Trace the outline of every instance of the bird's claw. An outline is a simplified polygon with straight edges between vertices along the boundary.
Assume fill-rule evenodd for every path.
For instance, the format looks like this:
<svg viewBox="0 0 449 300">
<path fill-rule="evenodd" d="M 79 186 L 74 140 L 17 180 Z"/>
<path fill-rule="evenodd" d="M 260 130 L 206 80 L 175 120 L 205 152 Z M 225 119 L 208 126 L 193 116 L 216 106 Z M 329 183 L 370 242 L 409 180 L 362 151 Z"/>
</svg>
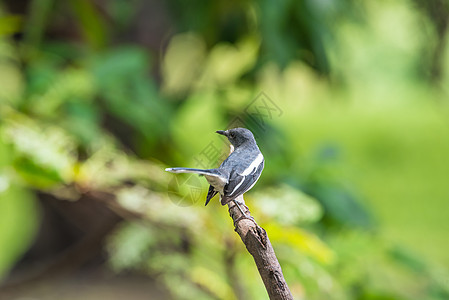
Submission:
<svg viewBox="0 0 449 300">
<path fill-rule="evenodd" d="M 234 201 L 235 205 L 231 207 L 230 206 L 229 211 L 232 217 L 233 217 L 234 214 L 231 211 L 231 209 L 235 206 L 238 208 L 241 214 L 241 216 L 234 220 L 234 227 L 237 228 L 237 225 L 241 220 L 246 219 L 251 220 L 256 226 L 257 224 L 252 216 L 247 216 L 240 206 L 239 204 L 235 199 Z M 241 203 L 240 204 L 242 204 L 249 212 L 249 209 L 245 204 Z"/>
<path fill-rule="evenodd" d="M 241 215 L 241 216 L 234 220 L 234 227 L 237 228 L 237 225 L 241 220 L 246 219 L 250 220 L 251 221 L 255 224 L 257 225 L 257 223 L 256 223 L 254 218 L 251 216 Z"/>
</svg>

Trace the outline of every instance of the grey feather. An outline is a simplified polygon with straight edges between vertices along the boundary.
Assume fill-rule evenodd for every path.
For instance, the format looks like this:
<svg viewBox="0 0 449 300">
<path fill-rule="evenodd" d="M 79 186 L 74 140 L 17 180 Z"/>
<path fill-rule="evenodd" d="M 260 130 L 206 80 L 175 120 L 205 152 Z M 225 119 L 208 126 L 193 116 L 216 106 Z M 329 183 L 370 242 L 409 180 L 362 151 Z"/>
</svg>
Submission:
<svg viewBox="0 0 449 300">
<path fill-rule="evenodd" d="M 224 131 L 218 131 L 216 132 L 226 136 L 234 148 L 234 150 L 222 163 L 217 169 L 175 168 L 168 168 L 165 170 L 174 173 L 194 173 L 202 175 L 206 178 L 210 185 L 206 201 L 206 205 L 218 192 L 221 196 L 221 204 L 224 205 L 238 197 L 252 188 L 259 178 L 264 167 L 264 158 L 257 145 L 253 135 L 249 130 L 242 128 L 237 128 Z"/>
</svg>

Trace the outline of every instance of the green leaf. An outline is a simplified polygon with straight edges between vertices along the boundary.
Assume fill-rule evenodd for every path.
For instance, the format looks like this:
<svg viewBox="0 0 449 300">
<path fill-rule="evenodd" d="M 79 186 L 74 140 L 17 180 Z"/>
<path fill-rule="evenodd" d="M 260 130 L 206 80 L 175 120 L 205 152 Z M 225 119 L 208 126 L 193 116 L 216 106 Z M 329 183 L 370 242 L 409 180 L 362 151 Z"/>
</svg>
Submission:
<svg viewBox="0 0 449 300">
<path fill-rule="evenodd" d="M 343 187 L 337 184 L 326 183 L 321 185 L 310 194 L 319 200 L 325 209 L 326 217 L 341 224 L 361 227 L 366 229 L 370 229 L 374 228 L 375 224 L 373 217 L 369 211 L 360 202 L 356 200 L 355 196 Z"/>
<path fill-rule="evenodd" d="M 132 269 L 142 265 L 142 263 L 148 253 L 149 249 L 156 241 L 152 227 L 146 227 L 136 223 L 122 223 L 109 240 L 108 247 L 110 258 L 110 262 L 114 270 L 119 271 L 127 269 Z"/>
<path fill-rule="evenodd" d="M 19 32 L 22 27 L 23 19 L 20 15 L 9 15 L 5 16 L 0 16 L 0 37 L 7 35 L 15 34 L 15 33 Z"/>
<path fill-rule="evenodd" d="M 0 82 L 2 82 L 2 87 L 0 90 L 0 105 L 6 102 L 8 105 L 14 104 L 19 100 L 22 94 L 24 88 L 23 77 L 20 68 L 19 59 L 15 49 L 12 46 L 12 45 L 3 40 L 0 40 Z"/>
<path fill-rule="evenodd" d="M 14 169 L 17 173 L 27 184 L 36 188 L 44 189 L 49 188 L 63 182 L 63 179 L 57 171 L 40 166 L 30 159 L 21 157 L 15 160 L 13 164 Z"/>
<path fill-rule="evenodd" d="M 280 242 L 288 245 L 312 257 L 322 263 L 329 264 L 334 262 L 335 258 L 334 252 L 323 242 L 315 235 L 307 232 L 306 231 L 296 227 L 292 227 L 280 226 L 273 222 L 264 226 L 272 243 Z"/>
<path fill-rule="evenodd" d="M 71 136 L 60 128 L 46 125 L 18 114 L 8 116 L 7 123 L 4 129 L 5 142 L 11 144 L 14 150 L 15 164 L 16 170 L 31 184 L 36 181 L 36 187 L 43 187 L 52 183 L 64 181 L 67 182 L 73 179 L 74 173 L 74 166 L 76 162 L 76 153 L 75 144 Z"/>
<path fill-rule="evenodd" d="M 84 0 L 72 0 L 70 2 L 76 15 L 78 21 L 79 21 L 82 32 L 84 36 L 92 48 L 97 49 L 101 49 L 105 47 L 107 43 L 107 27 L 99 11 L 95 7 L 94 3 L 90 1 Z"/>
<path fill-rule="evenodd" d="M 204 67 L 204 63 L 206 55 L 206 46 L 201 37 L 192 33 L 186 33 L 177 35 L 171 39 L 164 56 L 162 68 L 162 72 L 164 80 L 163 91 L 169 95 L 181 95 L 192 89 L 193 86 Z"/>
<path fill-rule="evenodd" d="M 34 197 L 30 192 L 15 186 L 7 186 L 5 190 L 5 177 L 0 175 L 0 185 L 3 181 L 3 190 L 0 186 L 0 242 L 1 247 L 0 256 L 0 278 L 4 276 L 13 267 L 15 263 L 27 249 L 30 245 L 37 230 L 39 216 Z"/>
<path fill-rule="evenodd" d="M 315 199 L 303 193 L 299 190 L 286 185 L 282 185 L 277 188 L 268 188 L 256 194 L 254 199 L 257 199 L 258 207 L 265 214 L 275 218 L 279 223 L 284 224 L 293 225 L 291 224 L 316 222 L 323 216 L 323 210 L 319 202 Z"/>
</svg>

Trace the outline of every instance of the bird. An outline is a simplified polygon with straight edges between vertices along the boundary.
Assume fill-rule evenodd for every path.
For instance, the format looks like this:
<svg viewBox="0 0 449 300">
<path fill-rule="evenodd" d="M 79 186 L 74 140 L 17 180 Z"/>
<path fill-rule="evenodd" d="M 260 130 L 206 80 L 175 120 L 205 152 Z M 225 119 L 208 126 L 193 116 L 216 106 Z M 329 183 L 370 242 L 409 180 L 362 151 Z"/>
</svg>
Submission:
<svg viewBox="0 0 449 300">
<path fill-rule="evenodd" d="M 236 203 L 243 216 L 246 216 L 239 205 L 237 198 L 251 189 L 259 179 L 265 165 L 264 157 L 259 148 L 251 131 L 245 128 L 235 128 L 224 131 L 222 129 L 215 132 L 228 138 L 231 145 L 231 153 L 221 164 L 218 168 L 212 169 L 203 169 L 176 167 L 172 168 L 165 168 L 166 171 L 174 173 L 195 173 L 205 177 L 210 185 L 206 199 L 205 205 L 207 205 L 214 196 L 218 193 L 221 198 L 221 204 L 225 205 L 232 201 Z"/>
</svg>

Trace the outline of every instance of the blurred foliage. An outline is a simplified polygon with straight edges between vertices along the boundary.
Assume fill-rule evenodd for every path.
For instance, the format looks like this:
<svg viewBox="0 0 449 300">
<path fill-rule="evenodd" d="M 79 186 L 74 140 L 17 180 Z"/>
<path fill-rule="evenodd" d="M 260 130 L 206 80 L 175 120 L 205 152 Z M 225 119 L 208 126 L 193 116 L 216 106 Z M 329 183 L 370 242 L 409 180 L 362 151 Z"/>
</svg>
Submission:
<svg viewBox="0 0 449 300">
<path fill-rule="evenodd" d="M 38 195 L 50 194 L 63 201 L 75 201 L 88 192 L 105 192 L 117 196 L 106 203 L 115 209 L 136 216 L 123 221 L 108 238 L 106 245 L 114 271 L 137 270 L 146 272 L 165 285 L 175 299 L 264 299 L 266 292 L 252 260 L 233 231 L 227 211 L 216 202 L 203 208 L 207 186 L 205 181 L 165 174 L 165 166 L 215 167 L 227 152 L 227 145 L 213 131 L 241 124 L 253 131 L 266 158 L 266 168 L 256 188 L 246 196 L 248 205 L 271 239 L 292 292 L 297 299 L 445 299 L 449 298 L 447 192 L 449 137 L 447 96 L 449 62 L 446 49 L 447 3 L 442 0 L 424 2 L 400 0 L 379 3 L 352 1 L 228 1 L 158 2 L 153 13 L 171 20 L 166 28 L 145 28 L 150 5 L 144 1 L 30 1 L 25 12 L 17 13 L 12 0 L 0 5 L 0 230 L 0 276 L 4 277 L 33 242 L 39 223 Z M 153 36 L 161 37 L 156 48 L 146 40 Z"/>
</svg>

